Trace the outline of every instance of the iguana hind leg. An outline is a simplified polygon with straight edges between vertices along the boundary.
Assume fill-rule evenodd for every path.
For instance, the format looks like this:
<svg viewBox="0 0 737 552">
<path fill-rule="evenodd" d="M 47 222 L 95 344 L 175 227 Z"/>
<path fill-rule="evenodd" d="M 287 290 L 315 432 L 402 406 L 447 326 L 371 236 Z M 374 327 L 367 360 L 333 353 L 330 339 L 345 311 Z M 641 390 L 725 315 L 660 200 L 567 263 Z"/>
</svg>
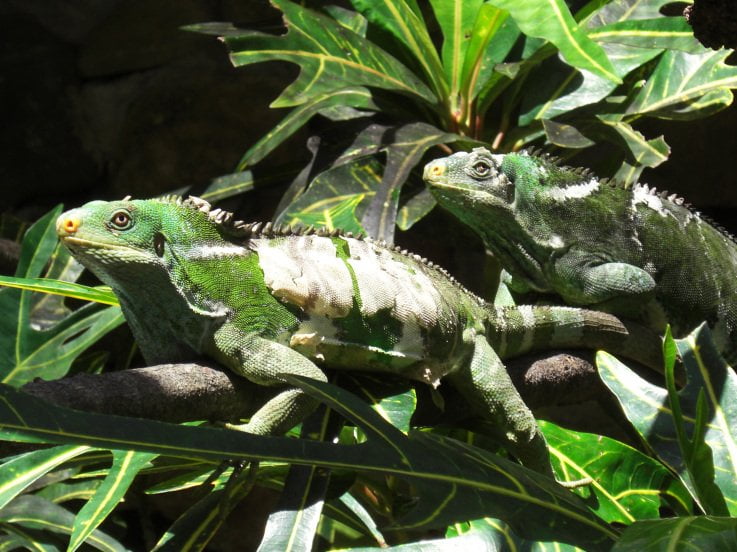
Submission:
<svg viewBox="0 0 737 552">
<path fill-rule="evenodd" d="M 482 334 L 468 338 L 473 340 L 473 353 L 468 366 L 448 375 L 449 379 L 457 388 L 477 413 L 493 423 L 497 430 L 497 437 L 501 439 L 507 447 L 526 467 L 554 478 L 546 442 L 530 410 L 525 404 L 513 384 L 501 360 Z"/>
</svg>

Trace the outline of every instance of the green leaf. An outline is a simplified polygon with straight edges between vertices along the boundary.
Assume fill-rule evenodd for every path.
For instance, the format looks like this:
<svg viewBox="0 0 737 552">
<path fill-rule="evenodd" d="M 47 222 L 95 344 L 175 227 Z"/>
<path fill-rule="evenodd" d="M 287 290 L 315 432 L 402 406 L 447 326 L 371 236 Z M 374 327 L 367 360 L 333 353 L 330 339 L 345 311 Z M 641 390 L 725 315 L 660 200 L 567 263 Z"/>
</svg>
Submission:
<svg viewBox="0 0 737 552">
<path fill-rule="evenodd" d="M 564 0 L 488 0 L 492 5 L 508 11 L 519 27 L 525 34 L 534 37 L 544 38 L 556 46 L 567 63 L 579 69 L 585 70 L 617 84 L 622 82 L 602 48 L 587 37 L 586 32 L 582 30 L 573 18 Z"/>
<path fill-rule="evenodd" d="M 46 278 L 21 278 L 4 276 L 0 276 L 0 286 L 57 295 L 114 306 L 119 305 L 119 301 L 110 288 L 106 286 L 100 287 L 92 287 L 71 282 Z"/>
<path fill-rule="evenodd" d="M 488 3 L 483 3 L 477 12 L 471 36 L 465 52 L 461 81 L 461 88 L 465 101 L 469 102 L 475 98 L 491 77 L 495 65 L 503 61 L 519 36 L 520 32 L 513 20 L 508 19 L 508 12 L 499 9 Z"/>
<path fill-rule="evenodd" d="M 604 436 L 567 430 L 549 422 L 540 420 L 539 424 L 548 442 L 558 477 L 562 480 L 592 479 L 593 483 L 575 491 L 585 498 L 589 498 L 593 509 L 604 521 L 630 524 L 638 519 L 659 518 L 659 509 L 665 496 L 681 504 L 683 510 L 688 511 L 689 494 L 662 464 L 625 444 Z"/>
<path fill-rule="evenodd" d="M 122 323 L 123 318 L 119 308 L 115 307 L 102 308 L 94 304 L 86 305 L 72 313 L 65 316 L 49 327 L 42 327 L 33 319 L 35 294 L 27 290 L 4 287 L 0 289 L 0 311 L 3 315 L 0 319 L 0 376 L 3 382 L 14 385 L 21 385 L 35 378 L 54 379 L 65 375 L 76 357 L 102 336 Z M 58 243 L 54 227 L 56 219 L 62 210 L 60 205 L 30 227 L 23 240 L 21 256 L 15 279 L 6 281 L 21 285 L 39 283 L 38 279 Z M 45 282 L 58 291 L 65 285 Z M 99 299 L 107 294 L 93 292 Z"/>
<path fill-rule="evenodd" d="M 225 486 L 208 493 L 183 513 L 164 534 L 151 552 L 191 552 L 204 550 L 206 546 L 223 524 L 227 516 L 238 503 L 252 488 L 251 470 L 245 470 L 239 473 L 234 473 Z"/>
<path fill-rule="evenodd" d="M 447 87 L 442 77 L 443 69 L 432 41 L 419 10 L 414 2 L 409 3 L 404 0 L 351 0 L 352 4 L 358 9 L 372 22 L 390 33 L 404 45 L 422 69 L 425 79 L 431 84 L 437 98 L 444 98 L 447 94 Z"/>
<path fill-rule="evenodd" d="M 407 179 L 411 170 L 418 164 L 427 150 L 434 145 L 462 140 L 461 136 L 443 131 L 426 123 L 419 122 L 407 124 L 392 130 L 392 140 L 386 147 L 387 161 L 380 184 L 361 218 L 362 225 L 371 237 L 393 244 L 401 188 Z"/>
<path fill-rule="evenodd" d="M 536 552 L 585 552 L 580 548 L 560 542 L 544 542 L 519 538 L 512 532 L 507 524 L 497 519 L 485 518 L 463 523 L 457 523 L 449 527 L 446 533 L 446 538 L 441 541 L 429 541 L 434 545 L 430 548 L 420 548 L 420 551 L 425 550 L 451 551 L 458 550 L 488 550 L 492 551 L 503 550 L 530 550 Z"/>
<path fill-rule="evenodd" d="M 56 503 L 60 503 L 72 500 L 88 500 L 93 497 L 101 482 L 99 479 L 86 479 L 84 480 L 74 481 L 70 482 L 66 481 L 61 481 L 47 485 L 34 493 L 36 495 Z"/>
<path fill-rule="evenodd" d="M 572 149 L 585 148 L 593 145 L 597 142 L 588 138 L 579 130 L 575 126 L 546 119 L 543 119 L 542 122 L 547 140 L 551 143 L 566 148 L 574 148 Z"/>
<path fill-rule="evenodd" d="M 475 447 L 453 440 L 416 432 L 405 435 L 387 423 L 369 407 L 346 391 L 330 385 L 295 377 L 290 383 L 297 384 L 312 396 L 329 406 L 358 425 L 368 437 L 368 442 L 357 445 L 340 445 L 288 438 L 256 436 L 224 429 L 180 426 L 160 422 L 74 411 L 46 404 L 6 386 L 0 386 L 0 424 L 6 439 L 43 439 L 53 442 L 73 442 L 108 448 L 128 448 L 180 457 L 213 460 L 225 458 L 275 461 L 392 474 L 412 480 L 418 498 L 414 507 L 396 526 L 411 528 L 446 525 L 457 520 L 489 516 L 505 519 L 520 536 L 568 542 L 592 550 L 607 549 L 617 534 L 591 513 L 579 499 L 548 478 Z"/>
<path fill-rule="evenodd" d="M 662 136 L 651 139 L 646 138 L 627 123 L 620 120 L 620 116 L 599 116 L 598 118 L 610 132 L 605 132 L 605 139 L 619 145 L 627 154 L 622 164 L 613 177 L 615 180 L 625 183 L 633 183 L 637 181 L 644 167 L 656 167 L 668 159 L 670 152 L 670 148 Z"/>
<path fill-rule="evenodd" d="M 417 405 L 417 399 L 415 390 L 405 378 L 387 376 L 383 374 L 379 376 L 366 375 L 356 376 L 350 373 L 341 374 L 339 381 L 340 387 L 345 387 L 371 405 L 374 410 L 385 420 L 393 426 L 405 433 L 409 432 L 411 419 Z"/>
<path fill-rule="evenodd" d="M 322 534 L 324 526 L 328 530 L 333 528 L 336 515 L 336 509 L 339 509 L 339 513 L 344 514 L 342 518 L 351 518 L 346 523 L 351 523 L 355 519 L 363 525 L 357 531 L 365 532 L 367 531 L 379 546 L 386 548 L 387 544 L 385 539 L 374 520 L 364 506 L 349 493 L 344 493 L 336 500 L 329 502 L 326 506 L 326 510 L 330 511 L 332 519 L 328 520 L 324 517 L 318 529 Z"/>
<path fill-rule="evenodd" d="M 259 548 L 260 552 L 311 552 L 318 525 L 322 514 L 331 474 L 330 471 L 313 466 L 291 465 L 286 477 L 278 504 L 269 516 Z M 339 437 L 343 424 L 342 419 L 326 407 L 322 406 L 302 423 L 301 437 L 319 440 L 325 442 L 332 442 Z"/>
<path fill-rule="evenodd" d="M 708 51 L 701 54 L 691 54 L 680 51 L 666 51 L 660 59 L 655 69 L 627 109 L 628 114 L 647 114 L 662 118 L 683 118 L 694 117 L 708 106 L 711 112 L 729 105 L 732 100 L 731 88 L 737 87 L 737 67 L 727 65 L 723 61 L 730 55 L 730 51 Z"/>
<path fill-rule="evenodd" d="M 412 226 L 426 215 L 434 208 L 437 203 L 431 193 L 425 188 L 410 198 L 404 205 L 399 208 L 396 224 L 403 231 L 409 230 Z"/>
<path fill-rule="evenodd" d="M 113 461 L 112 466 L 94 495 L 80 510 L 75 517 L 73 530 L 68 548 L 69 552 L 75 550 L 86 541 L 89 536 L 118 504 L 123 497 L 138 472 L 157 455 L 132 451 L 113 451 Z"/>
<path fill-rule="evenodd" d="M 644 48 L 659 48 L 673 50 L 681 50 L 691 53 L 703 53 L 706 49 L 694 38 L 692 28 L 684 17 L 662 17 L 651 19 L 629 19 L 596 28 L 588 33 L 589 38 L 598 42 L 615 43 Z"/>
<path fill-rule="evenodd" d="M 695 516 L 637 522 L 628 528 L 622 533 L 620 540 L 613 547 L 612 552 L 640 552 L 646 550 L 650 552 L 681 552 L 704 551 L 720 551 L 737 550 L 737 518 L 732 518 L 709 516 Z"/>
<path fill-rule="evenodd" d="M 323 9 L 332 16 L 337 22 L 358 34 L 365 37 L 367 29 L 368 23 L 367 19 L 361 14 L 351 10 L 335 5 L 327 5 Z"/>
<path fill-rule="evenodd" d="M 66 509 L 43 498 L 33 495 L 24 495 L 18 497 L 9 504 L 0 510 L 0 522 L 18 525 L 25 528 L 38 529 L 66 535 L 71 534 L 74 515 Z M 104 552 L 122 552 L 126 550 L 120 543 L 108 535 L 96 529 L 91 534 L 85 543 Z"/>
<path fill-rule="evenodd" d="M 381 166 L 374 158 L 365 158 L 349 164 L 334 167 L 319 174 L 310 184 L 307 190 L 278 215 L 275 222 L 281 224 L 323 227 L 331 230 L 338 228 L 356 233 L 365 232 L 358 220 L 366 205 L 366 199 L 372 197 L 380 179 Z"/>
<path fill-rule="evenodd" d="M 558 60 L 550 59 L 529 77 L 528 83 L 523 92 L 519 124 L 526 125 L 537 119 L 549 119 L 574 110 L 603 100 L 616 88 L 616 84 L 589 71 L 572 69 Z M 635 69 L 660 54 L 661 50 L 636 48 L 618 45 L 605 45 L 604 48 L 613 64 L 617 76 L 623 77 Z M 607 108 L 603 104 L 602 109 Z"/>
<path fill-rule="evenodd" d="M 688 382 L 678 393 L 678 401 L 682 411 L 686 434 L 692 436 L 699 393 L 703 388 L 710 415 L 703 440 L 711 449 L 714 467 L 703 465 L 698 469 L 704 474 L 713 474 L 714 482 L 724 496 L 729 513 L 734 516 L 737 512 L 737 482 L 733 476 L 737 471 L 737 406 L 731 398 L 737 395 L 737 376 L 721 359 L 714 346 L 707 328 L 703 325 L 686 338 L 675 341 L 684 363 Z M 675 425 L 666 390 L 649 383 L 607 353 L 598 353 L 597 360 L 600 376 L 616 396 L 630 421 L 641 436 L 655 451 L 661 459 L 675 470 L 695 499 L 699 500 L 698 488 L 706 486 L 706 482 L 697 483 L 692 480 L 677 441 Z"/>
<path fill-rule="evenodd" d="M 433 103 L 437 100 L 431 90 L 398 60 L 373 43 L 327 16 L 286 0 L 273 0 L 273 4 L 283 12 L 287 33 L 280 36 L 244 31 L 228 25 L 216 24 L 190 25 L 189 30 L 212 33 L 221 35 L 231 51 L 231 61 L 236 66 L 272 60 L 286 60 L 301 66 L 300 76 L 270 105 L 274 107 L 287 107 L 299 105 L 319 96 L 345 88 L 348 83 L 352 86 L 368 86 L 391 90 Z"/>
<path fill-rule="evenodd" d="M 433 11 L 443 33 L 442 58 L 442 68 L 444 72 L 446 81 L 450 86 L 449 96 L 452 102 L 457 102 L 462 85 L 462 73 L 467 51 L 470 44 L 469 38 L 472 34 L 483 0 L 431 0 Z M 459 108 L 451 106 L 451 110 L 455 111 Z"/>
<path fill-rule="evenodd" d="M 0 507 L 3 507 L 41 477 L 65 462 L 90 450 L 88 446 L 73 446 L 65 445 L 24 453 L 9 460 L 0 466 Z"/>
</svg>

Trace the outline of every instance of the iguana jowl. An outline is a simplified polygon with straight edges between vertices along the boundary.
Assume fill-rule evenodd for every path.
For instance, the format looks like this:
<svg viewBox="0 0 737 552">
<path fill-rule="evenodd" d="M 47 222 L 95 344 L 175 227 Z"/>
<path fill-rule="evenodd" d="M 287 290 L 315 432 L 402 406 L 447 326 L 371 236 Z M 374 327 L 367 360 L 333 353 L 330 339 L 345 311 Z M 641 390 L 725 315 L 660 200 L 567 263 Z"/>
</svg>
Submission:
<svg viewBox="0 0 737 552">
<path fill-rule="evenodd" d="M 231 216 L 198 199 L 167 198 L 154 200 L 93 202 L 62 214 L 57 222 L 57 235 L 74 256 L 114 290 L 147 363 L 182 360 L 204 353 L 257 384 L 284 385 L 286 375 L 301 375 L 325 381 L 323 367 L 394 373 L 432 384 L 445 377 L 457 386 L 475 412 L 493 421 L 512 453 L 529 467 L 551 475 L 548 451 L 536 422 L 511 383 L 501 359 L 536 349 L 581 346 L 618 351 L 635 341 L 620 321 L 606 314 L 567 308 L 527 307 L 496 309 L 467 291 L 444 272 L 413 255 L 370 241 L 336 233 L 280 230 L 267 225 L 234 223 Z M 253 416 L 245 430 L 260 434 L 286 431 L 314 407 L 315 402 L 298 389 L 286 387 Z"/>
<path fill-rule="evenodd" d="M 475 231 L 512 277 L 510 285 L 513 291 L 533 291 L 558 294 L 567 304 L 595 308 L 623 315 L 636 315 L 661 332 L 668 321 L 677 337 L 681 337 L 706 320 L 724 357 L 733 364 L 737 359 L 737 244 L 733 238 L 684 205 L 683 200 L 640 184 L 630 186 L 599 180 L 587 171 L 558 165 L 552 158 L 524 153 L 492 154 L 483 147 L 432 161 L 425 167 L 424 176 L 437 201 Z"/>
</svg>

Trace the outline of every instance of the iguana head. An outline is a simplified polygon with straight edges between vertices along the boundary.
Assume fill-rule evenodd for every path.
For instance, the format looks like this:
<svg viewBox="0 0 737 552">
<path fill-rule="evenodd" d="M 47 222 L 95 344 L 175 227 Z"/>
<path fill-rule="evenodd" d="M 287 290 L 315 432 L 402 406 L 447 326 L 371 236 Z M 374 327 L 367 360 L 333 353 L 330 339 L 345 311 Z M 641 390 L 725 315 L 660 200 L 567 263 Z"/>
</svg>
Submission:
<svg viewBox="0 0 737 552">
<path fill-rule="evenodd" d="M 577 207 L 574 201 L 567 201 L 594 192 L 598 184 L 589 177 L 585 183 L 580 172 L 565 170 L 546 157 L 538 157 L 525 153 L 493 154 L 484 148 L 477 148 L 469 152 L 460 152 L 431 162 L 424 168 L 424 177 L 431 192 L 440 204 L 479 234 L 487 247 L 517 279 L 525 280 L 532 289 L 544 290 L 545 286 L 541 265 L 553 252 L 569 245 L 564 226 L 568 226 Z"/>
<path fill-rule="evenodd" d="M 60 240 L 80 262 L 95 273 L 101 280 L 115 288 L 116 272 L 122 269 L 147 267 L 152 269 L 159 268 L 163 270 L 177 253 L 171 246 L 192 248 L 221 239 L 216 226 L 208 217 L 209 205 L 203 202 L 199 205 L 207 205 L 207 211 L 201 212 L 196 201 L 192 199 L 183 201 L 177 197 L 158 200 L 93 201 L 64 213 L 57 219 L 56 228 Z"/>
<path fill-rule="evenodd" d="M 493 214 L 500 215 L 499 211 L 509 211 L 526 208 L 524 204 L 534 203 L 558 202 L 570 193 L 574 198 L 578 190 L 571 187 L 583 182 L 585 175 L 581 171 L 559 167 L 554 161 L 546 157 L 538 157 L 526 153 L 493 154 L 485 148 L 476 148 L 469 152 L 460 152 L 428 163 L 424 170 L 424 177 L 432 193 L 441 205 L 464 218 L 470 215 L 471 211 L 483 213 L 485 217 Z"/>
</svg>

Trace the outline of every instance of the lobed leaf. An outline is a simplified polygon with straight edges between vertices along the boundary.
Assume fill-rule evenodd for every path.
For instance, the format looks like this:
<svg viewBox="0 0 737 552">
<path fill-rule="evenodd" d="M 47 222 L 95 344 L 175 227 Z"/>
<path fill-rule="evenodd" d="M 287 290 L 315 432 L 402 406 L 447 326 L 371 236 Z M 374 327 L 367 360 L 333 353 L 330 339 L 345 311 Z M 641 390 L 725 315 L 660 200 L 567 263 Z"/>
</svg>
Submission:
<svg viewBox="0 0 737 552">
<path fill-rule="evenodd" d="M 434 45 L 420 11 L 414 1 L 396 0 L 351 0 L 352 4 L 358 9 L 372 22 L 393 35 L 406 47 L 412 57 L 421 68 L 426 81 L 431 83 L 435 96 L 439 99 L 445 97 L 448 92 L 448 88 L 442 77 L 443 73 L 443 68 Z"/>
<path fill-rule="evenodd" d="M 236 66 L 272 60 L 283 60 L 298 64 L 301 68 L 298 78 L 272 103 L 271 107 L 290 107 L 305 103 L 316 97 L 345 88 L 347 84 L 383 88 L 411 96 L 435 104 L 436 98 L 432 91 L 405 66 L 377 45 L 327 16 L 286 0 L 273 0 L 273 5 L 282 11 L 287 31 L 285 35 L 275 36 L 262 33 L 245 31 L 224 24 L 207 24 L 190 26 L 190 30 L 220 34 L 231 51 L 231 61 Z"/>
</svg>

